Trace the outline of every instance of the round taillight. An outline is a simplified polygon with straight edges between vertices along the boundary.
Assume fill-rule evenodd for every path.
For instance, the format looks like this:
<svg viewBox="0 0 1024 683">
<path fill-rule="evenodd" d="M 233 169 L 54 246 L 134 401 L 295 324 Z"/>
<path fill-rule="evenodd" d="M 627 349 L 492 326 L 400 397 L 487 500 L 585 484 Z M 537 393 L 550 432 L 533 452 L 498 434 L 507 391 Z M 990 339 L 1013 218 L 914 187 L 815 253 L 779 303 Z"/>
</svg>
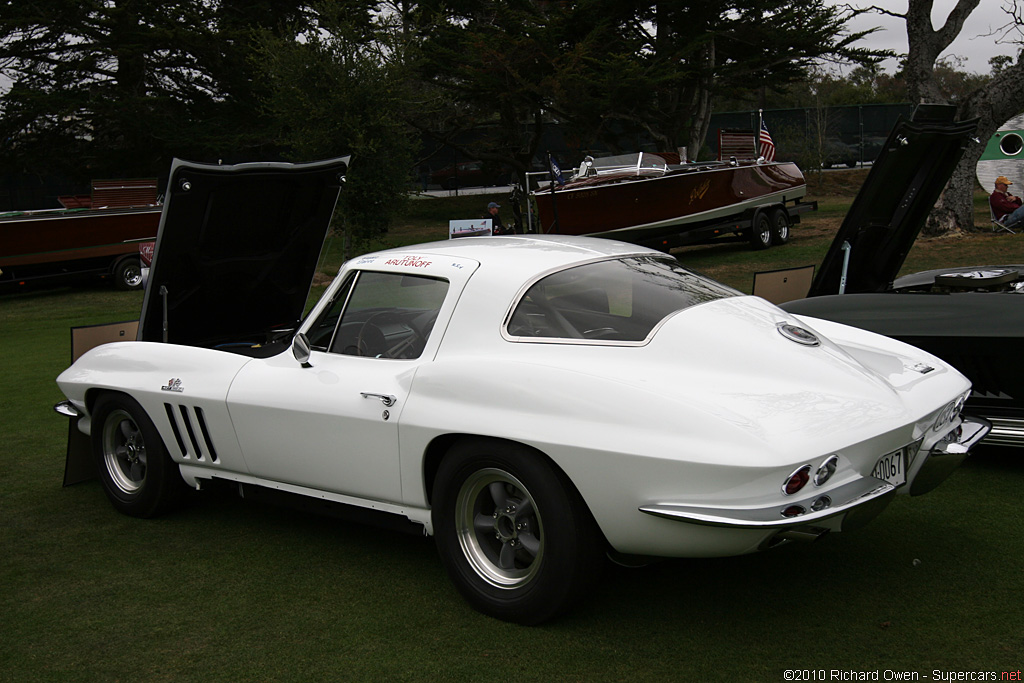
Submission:
<svg viewBox="0 0 1024 683">
<path fill-rule="evenodd" d="M 790 518 L 802 515 L 805 513 L 805 509 L 801 506 L 797 505 L 792 505 L 782 510 L 782 515 L 787 518 Z"/>
<path fill-rule="evenodd" d="M 811 465 L 804 465 L 792 473 L 786 480 L 782 488 L 785 495 L 792 495 L 800 491 L 808 482 L 810 478 Z"/>
<path fill-rule="evenodd" d="M 814 482 L 815 486 L 822 486 L 830 479 L 837 469 L 838 461 L 838 456 L 834 454 L 828 457 L 818 468 L 814 477 Z"/>
<path fill-rule="evenodd" d="M 816 512 L 830 507 L 832 503 L 831 499 L 828 495 L 823 495 L 816 499 L 811 505 L 811 510 Z"/>
</svg>

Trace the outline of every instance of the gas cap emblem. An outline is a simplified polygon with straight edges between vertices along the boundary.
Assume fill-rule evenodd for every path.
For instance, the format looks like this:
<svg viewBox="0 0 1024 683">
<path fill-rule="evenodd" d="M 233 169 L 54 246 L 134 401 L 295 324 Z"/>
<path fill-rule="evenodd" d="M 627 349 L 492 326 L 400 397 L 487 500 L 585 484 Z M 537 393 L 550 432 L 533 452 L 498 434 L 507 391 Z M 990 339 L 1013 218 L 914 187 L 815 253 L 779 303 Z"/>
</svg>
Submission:
<svg viewBox="0 0 1024 683">
<path fill-rule="evenodd" d="M 820 340 L 815 334 L 804 328 L 788 323 L 781 323 L 776 327 L 782 335 L 788 339 L 799 344 L 809 346 L 816 346 L 820 345 Z"/>
</svg>

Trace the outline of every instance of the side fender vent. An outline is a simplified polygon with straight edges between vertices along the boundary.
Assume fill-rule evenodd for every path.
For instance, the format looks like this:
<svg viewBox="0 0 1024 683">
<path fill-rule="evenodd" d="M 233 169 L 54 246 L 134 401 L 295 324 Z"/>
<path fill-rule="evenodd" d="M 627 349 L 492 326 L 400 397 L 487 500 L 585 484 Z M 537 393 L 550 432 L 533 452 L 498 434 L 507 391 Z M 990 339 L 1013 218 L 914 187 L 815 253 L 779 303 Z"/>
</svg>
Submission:
<svg viewBox="0 0 1024 683">
<path fill-rule="evenodd" d="M 191 459 L 200 462 L 208 460 L 215 463 L 219 460 L 211 438 L 202 408 L 193 408 L 183 405 L 174 406 L 165 402 L 164 407 L 176 442 L 182 457 L 187 460 Z M 183 435 L 187 435 L 187 442 Z M 201 434 L 202 440 L 198 439 Z"/>
</svg>

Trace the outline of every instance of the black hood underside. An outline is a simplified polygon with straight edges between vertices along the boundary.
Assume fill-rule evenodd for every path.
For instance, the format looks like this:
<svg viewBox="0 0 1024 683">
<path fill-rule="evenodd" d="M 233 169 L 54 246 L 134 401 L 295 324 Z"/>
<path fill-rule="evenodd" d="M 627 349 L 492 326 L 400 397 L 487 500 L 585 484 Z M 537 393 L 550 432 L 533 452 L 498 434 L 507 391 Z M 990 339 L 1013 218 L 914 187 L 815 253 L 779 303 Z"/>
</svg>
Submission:
<svg viewBox="0 0 1024 683">
<path fill-rule="evenodd" d="M 200 164 L 177 160 L 173 162 L 140 321 L 138 340 L 210 347 L 226 341 L 254 338 L 277 326 L 292 324 L 301 317 L 347 167 L 348 157 L 304 164 L 272 163 L 248 163 L 229 166 Z"/>
<path fill-rule="evenodd" d="M 977 120 L 955 122 L 955 107 L 944 105 L 919 105 L 910 121 L 901 120 L 895 125 L 844 220 L 812 284 L 808 296 L 840 294 L 847 251 L 849 259 L 844 289 L 845 293 L 879 293 L 890 289 L 911 247 L 975 132 Z"/>
</svg>

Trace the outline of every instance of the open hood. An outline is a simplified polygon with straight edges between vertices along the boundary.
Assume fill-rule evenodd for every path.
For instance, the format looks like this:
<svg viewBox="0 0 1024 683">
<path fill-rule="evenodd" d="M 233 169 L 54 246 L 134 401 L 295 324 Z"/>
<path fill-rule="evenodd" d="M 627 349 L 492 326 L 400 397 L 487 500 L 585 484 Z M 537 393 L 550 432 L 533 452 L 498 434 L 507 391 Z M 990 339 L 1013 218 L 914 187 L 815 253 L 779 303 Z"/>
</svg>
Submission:
<svg viewBox="0 0 1024 683">
<path fill-rule="evenodd" d="M 840 294 L 845 259 L 848 255 L 844 293 L 883 292 L 890 288 L 920 230 L 962 155 L 977 126 L 977 120 L 954 122 L 956 108 L 948 105 L 919 105 L 910 121 L 900 119 L 894 127 L 845 218 L 812 284 L 808 296 Z"/>
<path fill-rule="evenodd" d="M 224 166 L 193 163 L 175 159 L 172 163 L 153 261 L 146 288 L 138 335 L 138 340 L 205 346 L 245 339 L 300 319 L 347 167 L 348 157 L 310 163 L 248 163 Z"/>
</svg>

